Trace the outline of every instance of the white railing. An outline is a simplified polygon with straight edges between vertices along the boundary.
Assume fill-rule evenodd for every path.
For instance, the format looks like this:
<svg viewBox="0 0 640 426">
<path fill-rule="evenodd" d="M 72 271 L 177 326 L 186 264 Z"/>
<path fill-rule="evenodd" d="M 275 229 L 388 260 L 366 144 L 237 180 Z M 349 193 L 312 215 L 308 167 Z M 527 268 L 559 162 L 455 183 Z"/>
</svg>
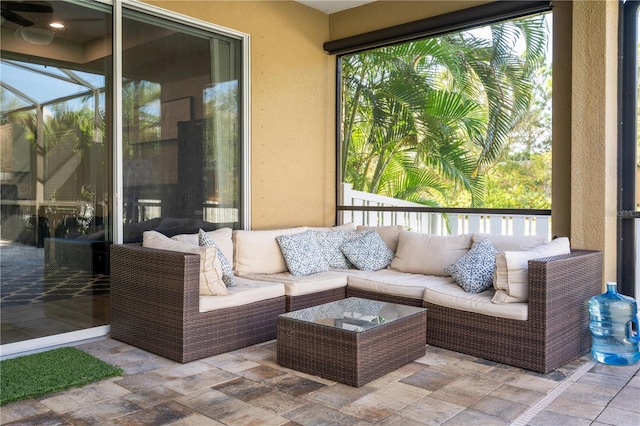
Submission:
<svg viewBox="0 0 640 426">
<path fill-rule="evenodd" d="M 483 233 L 505 235 L 532 235 L 543 236 L 547 242 L 551 239 L 551 217 L 547 215 L 533 215 L 470 213 L 461 212 L 451 213 L 428 212 L 392 211 L 343 211 L 340 214 L 341 223 L 348 223 L 352 222 L 358 225 L 376 226 L 395 225 L 403 225 L 408 229 L 416 232 L 443 235 L 456 235 L 468 233 Z M 425 207 L 424 205 L 384 196 L 353 190 L 351 184 L 342 183 L 340 193 L 342 206 L 364 207 Z"/>
<path fill-rule="evenodd" d="M 229 208 L 219 207 L 216 202 L 206 201 L 205 200 L 203 210 L 203 220 L 214 223 L 234 223 L 239 221 L 239 210 L 236 208 Z"/>
</svg>

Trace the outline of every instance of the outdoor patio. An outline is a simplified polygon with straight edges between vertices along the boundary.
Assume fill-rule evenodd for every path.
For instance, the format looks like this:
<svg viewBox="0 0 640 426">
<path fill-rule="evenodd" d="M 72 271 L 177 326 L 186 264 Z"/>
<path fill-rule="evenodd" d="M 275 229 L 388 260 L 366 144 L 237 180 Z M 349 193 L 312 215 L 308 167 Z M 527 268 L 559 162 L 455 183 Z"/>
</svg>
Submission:
<svg viewBox="0 0 640 426">
<path fill-rule="evenodd" d="M 547 375 L 543 375 L 429 346 L 425 356 L 360 388 L 352 387 L 280 367 L 276 362 L 276 345 L 273 341 L 182 365 L 151 354 L 112 339 L 81 344 L 79 348 L 123 369 L 125 375 L 75 389 L 6 405 L 0 412 L 1 424 L 41 425 L 158 425 L 162 424 L 183 425 L 425 425 L 618 425 L 640 425 L 640 365 L 616 367 L 595 363 L 590 356 L 585 356 Z"/>
</svg>

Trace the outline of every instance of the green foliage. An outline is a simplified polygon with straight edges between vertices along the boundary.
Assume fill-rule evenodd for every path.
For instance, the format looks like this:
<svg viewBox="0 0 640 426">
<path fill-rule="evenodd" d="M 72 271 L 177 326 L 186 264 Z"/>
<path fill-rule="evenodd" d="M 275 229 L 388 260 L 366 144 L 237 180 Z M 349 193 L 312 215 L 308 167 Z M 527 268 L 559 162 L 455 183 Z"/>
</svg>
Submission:
<svg viewBox="0 0 640 426">
<path fill-rule="evenodd" d="M 532 114 L 532 110 L 543 108 L 535 98 L 549 93 L 536 91 L 536 77 L 540 76 L 545 60 L 548 34 L 545 16 L 537 16 L 496 24 L 489 27 L 490 37 L 481 37 L 474 31 L 459 32 L 347 56 L 341 58 L 342 76 L 342 118 L 341 171 L 343 180 L 352 184 L 354 189 L 417 202 L 427 205 L 487 206 L 487 170 L 521 148 L 518 144 L 526 130 L 520 123 L 544 123 L 540 114 Z M 527 140 L 537 141 L 539 132 L 531 130 Z M 522 53 L 515 49 L 517 43 L 525 44 Z"/>
<path fill-rule="evenodd" d="M 122 133 L 125 141 L 125 148 L 130 143 L 135 143 L 142 141 L 156 140 L 160 139 L 160 94 L 161 88 L 159 83 L 155 83 L 144 80 L 125 80 L 122 85 L 123 113 L 123 124 L 126 131 Z"/>
<path fill-rule="evenodd" d="M 498 163 L 487 176 L 487 192 L 486 201 L 488 205 L 504 208 L 547 209 L 551 209 L 551 152 L 532 153 L 528 159 L 524 158 L 518 159 L 514 158 Z"/>
<path fill-rule="evenodd" d="M 85 102 L 81 107 L 76 107 L 61 103 L 51 106 L 50 114 L 44 119 L 44 138 L 45 146 L 49 148 L 53 147 L 59 144 L 68 142 L 73 143 L 73 151 L 83 153 L 94 146 L 94 139 L 96 132 L 104 136 L 105 131 L 104 116 L 104 111 L 100 111 L 97 115 Z"/>
<path fill-rule="evenodd" d="M 41 396 L 45 394 L 83 385 L 106 378 L 121 375 L 123 370 L 112 366 L 86 353 L 74 348 L 67 347 L 11 359 L 0 361 L 0 405 L 27 398 Z"/>
</svg>

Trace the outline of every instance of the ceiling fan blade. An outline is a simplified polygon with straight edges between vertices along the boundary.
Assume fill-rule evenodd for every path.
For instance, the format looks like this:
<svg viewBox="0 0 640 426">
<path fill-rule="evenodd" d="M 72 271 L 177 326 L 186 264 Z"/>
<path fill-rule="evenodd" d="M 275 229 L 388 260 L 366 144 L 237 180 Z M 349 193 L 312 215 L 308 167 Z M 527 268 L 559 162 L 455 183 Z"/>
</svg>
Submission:
<svg viewBox="0 0 640 426">
<path fill-rule="evenodd" d="M 6 10 L 22 12 L 45 13 L 52 13 L 53 9 L 50 5 L 46 4 L 38 3 L 22 2 L 6 1 L 2 3 L 2 10 L 5 11 Z"/>
<path fill-rule="evenodd" d="M 33 22 L 17 14 L 10 10 L 2 10 L 1 15 L 4 18 L 8 21 L 12 22 L 16 24 L 25 27 L 34 25 L 33 24 Z"/>
</svg>

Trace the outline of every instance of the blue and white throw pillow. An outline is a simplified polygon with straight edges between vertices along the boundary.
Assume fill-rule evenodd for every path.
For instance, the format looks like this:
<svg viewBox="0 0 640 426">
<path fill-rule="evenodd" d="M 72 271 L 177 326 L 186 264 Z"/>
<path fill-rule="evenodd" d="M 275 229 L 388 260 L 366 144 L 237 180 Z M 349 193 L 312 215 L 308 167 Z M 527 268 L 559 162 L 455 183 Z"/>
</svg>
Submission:
<svg viewBox="0 0 640 426">
<path fill-rule="evenodd" d="M 313 231 L 313 234 L 320 248 L 322 254 L 327 261 L 331 269 L 353 269 L 354 267 L 347 259 L 341 249 L 342 245 L 347 241 L 347 232 L 342 230 L 338 230 L 336 231 Z"/>
<path fill-rule="evenodd" d="M 480 293 L 493 285 L 493 275 L 496 262 L 495 257 L 498 252 L 487 238 L 478 243 L 457 261 L 445 268 L 445 272 L 451 275 L 464 290 L 469 293 Z"/>
<path fill-rule="evenodd" d="M 226 257 L 223 253 L 220 248 L 209 236 L 203 229 L 199 229 L 198 236 L 199 247 L 216 247 L 216 252 L 221 264 L 222 274 L 223 274 L 222 279 L 226 287 L 234 287 L 236 284 L 234 273 L 231 265 Z"/>
<path fill-rule="evenodd" d="M 358 269 L 368 271 L 373 271 L 383 269 L 388 267 L 394 257 L 394 253 L 386 244 L 375 230 L 370 230 L 365 232 L 361 238 L 354 239 L 343 244 L 341 250 L 349 261 Z"/>
<path fill-rule="evenodd" d="M 289 271 L 294 276 L 304 276 L 329 270 L 330 268 L 329 264 L 321 252 L 320 247 L 314 235 L 314 231 L 309 230 L 304 232 L 295 234 L 279 236 L 275 238 L 279 245 Z"/>
</svg>

